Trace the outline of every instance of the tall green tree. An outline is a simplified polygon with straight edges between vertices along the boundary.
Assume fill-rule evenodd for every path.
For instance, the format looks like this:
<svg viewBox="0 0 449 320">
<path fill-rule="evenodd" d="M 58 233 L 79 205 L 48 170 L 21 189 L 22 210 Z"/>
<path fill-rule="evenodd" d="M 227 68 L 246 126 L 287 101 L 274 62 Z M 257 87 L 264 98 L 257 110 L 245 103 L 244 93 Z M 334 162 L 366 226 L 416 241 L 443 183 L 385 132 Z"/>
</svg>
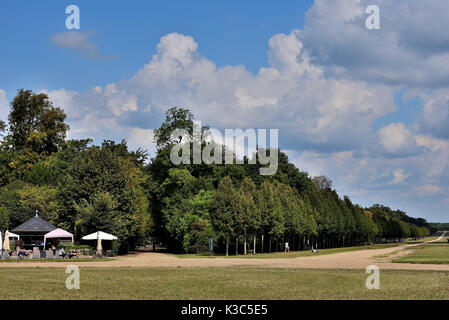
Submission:
<svg viewBox="0 0 449 320">
<path fill-rule="evenodd" d="M 64 141 L 69 126 L 65 122 L 66 116 L 63 110 L 54 106 L 46 94 L 35 94 L 30 90 L 26 90 L 20 89 L 11 103 L 11 110 L 8 117 L 9 125 L 9 130 L 11 137 L 11 142 L 14 149 L 19 151 L 28 150 L 33 152 L 50 154 L 56 152 L 60 146 Z"/>
<path fill-rule="evenodd" d="M 229 247 L 230 239 L 234 232 L 236 223 L 235 219 L 239 212 L 240 208 L 238 203 L 239 201 L 239 196 L 234 188 L 230 177 L 225 177 L 219 184 L 211 203 L 210 212 L 211 223 L 215 231 L 224 235 L 226 243 L 226 256 L 229 256 Z"/>
</svg>

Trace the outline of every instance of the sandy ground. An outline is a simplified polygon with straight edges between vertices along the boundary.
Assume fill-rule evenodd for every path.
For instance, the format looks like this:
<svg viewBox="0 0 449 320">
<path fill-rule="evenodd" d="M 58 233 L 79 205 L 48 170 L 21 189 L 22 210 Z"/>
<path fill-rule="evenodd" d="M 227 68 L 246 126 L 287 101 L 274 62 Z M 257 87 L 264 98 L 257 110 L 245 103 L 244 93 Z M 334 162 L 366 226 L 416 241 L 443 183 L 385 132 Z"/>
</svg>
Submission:
<svg viewBox="0 0 449 320">
<path fill-rule="evenodd" d="M 382 269 L 427 270 L 442 270 L 449 271 L 449 265 L 392 263 L 391 260 L 396 257 L 412 251 L 408 249 L 420 244 L 413 244 L 396 247 L 381 249 L 372 249 L 323 255 L 293 258 L 265 259 L 223 258 L 179 258 L 170 254 L 148 252 L 131 255 L 121 256 L 114 260 L 110 260 L 86 262 L 77 262 L 74 260 L 67 262 L 4 262 L 0 263 L 0 267 L 65 267 L 69 265 L 76 265 L 80 267 L 182 267 L 190 268 L 193 267 L 231 267 L 240 266 L 263 267 L 290 268 L 331 269 L 364 269 L 370 265 L 375 265 Z M 439 238 L 430 242 L 437 241 L 444 237 L 445 233 Z"/>
</svg>

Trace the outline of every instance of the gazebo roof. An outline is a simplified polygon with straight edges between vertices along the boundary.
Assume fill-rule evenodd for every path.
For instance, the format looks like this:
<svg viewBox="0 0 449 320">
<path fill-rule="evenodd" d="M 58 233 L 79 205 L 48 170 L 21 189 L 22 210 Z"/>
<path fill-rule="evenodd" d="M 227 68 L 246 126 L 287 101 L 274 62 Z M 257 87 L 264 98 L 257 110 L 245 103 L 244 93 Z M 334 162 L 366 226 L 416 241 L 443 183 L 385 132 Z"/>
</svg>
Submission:
<svg viewBox="0 0 449 320">
<path fill-rule="evenodd" d="M 11 231 L 18 234 L 23 233 L 43 233 L 45 234 L 56 229 L 58 229 L 57 228 L 41 218 L 36 214 L 36 216 L 35 216 L 12 230 Z"/>
</svg>

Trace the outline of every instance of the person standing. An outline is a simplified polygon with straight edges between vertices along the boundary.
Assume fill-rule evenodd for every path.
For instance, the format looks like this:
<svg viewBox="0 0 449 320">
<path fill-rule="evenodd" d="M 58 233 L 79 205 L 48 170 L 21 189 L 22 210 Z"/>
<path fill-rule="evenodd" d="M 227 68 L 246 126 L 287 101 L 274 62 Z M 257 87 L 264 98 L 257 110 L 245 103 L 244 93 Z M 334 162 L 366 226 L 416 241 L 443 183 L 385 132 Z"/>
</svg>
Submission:
<svg viewBox="0 0 449 320">
<path fill-rule="evenodd" d="M 287 241 L 285 244 L 285 252 L 289 252 L 289 245 Z"/>
</svg>

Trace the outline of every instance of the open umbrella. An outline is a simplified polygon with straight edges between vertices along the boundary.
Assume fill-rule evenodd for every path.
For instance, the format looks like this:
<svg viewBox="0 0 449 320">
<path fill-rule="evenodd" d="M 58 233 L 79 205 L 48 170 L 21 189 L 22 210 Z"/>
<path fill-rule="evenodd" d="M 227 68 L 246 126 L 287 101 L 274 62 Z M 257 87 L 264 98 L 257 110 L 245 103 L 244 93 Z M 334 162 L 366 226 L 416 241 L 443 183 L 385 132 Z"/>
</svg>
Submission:
<svg viewBox="0 0 449 320">
<path fill-rule="evenodd" d="M 5 233 L 5 238 L 3 244 L 3 248 L 6 250 L 10 250 L 9 234 L 9 232 L 7 229 Z"/>
</svg>

